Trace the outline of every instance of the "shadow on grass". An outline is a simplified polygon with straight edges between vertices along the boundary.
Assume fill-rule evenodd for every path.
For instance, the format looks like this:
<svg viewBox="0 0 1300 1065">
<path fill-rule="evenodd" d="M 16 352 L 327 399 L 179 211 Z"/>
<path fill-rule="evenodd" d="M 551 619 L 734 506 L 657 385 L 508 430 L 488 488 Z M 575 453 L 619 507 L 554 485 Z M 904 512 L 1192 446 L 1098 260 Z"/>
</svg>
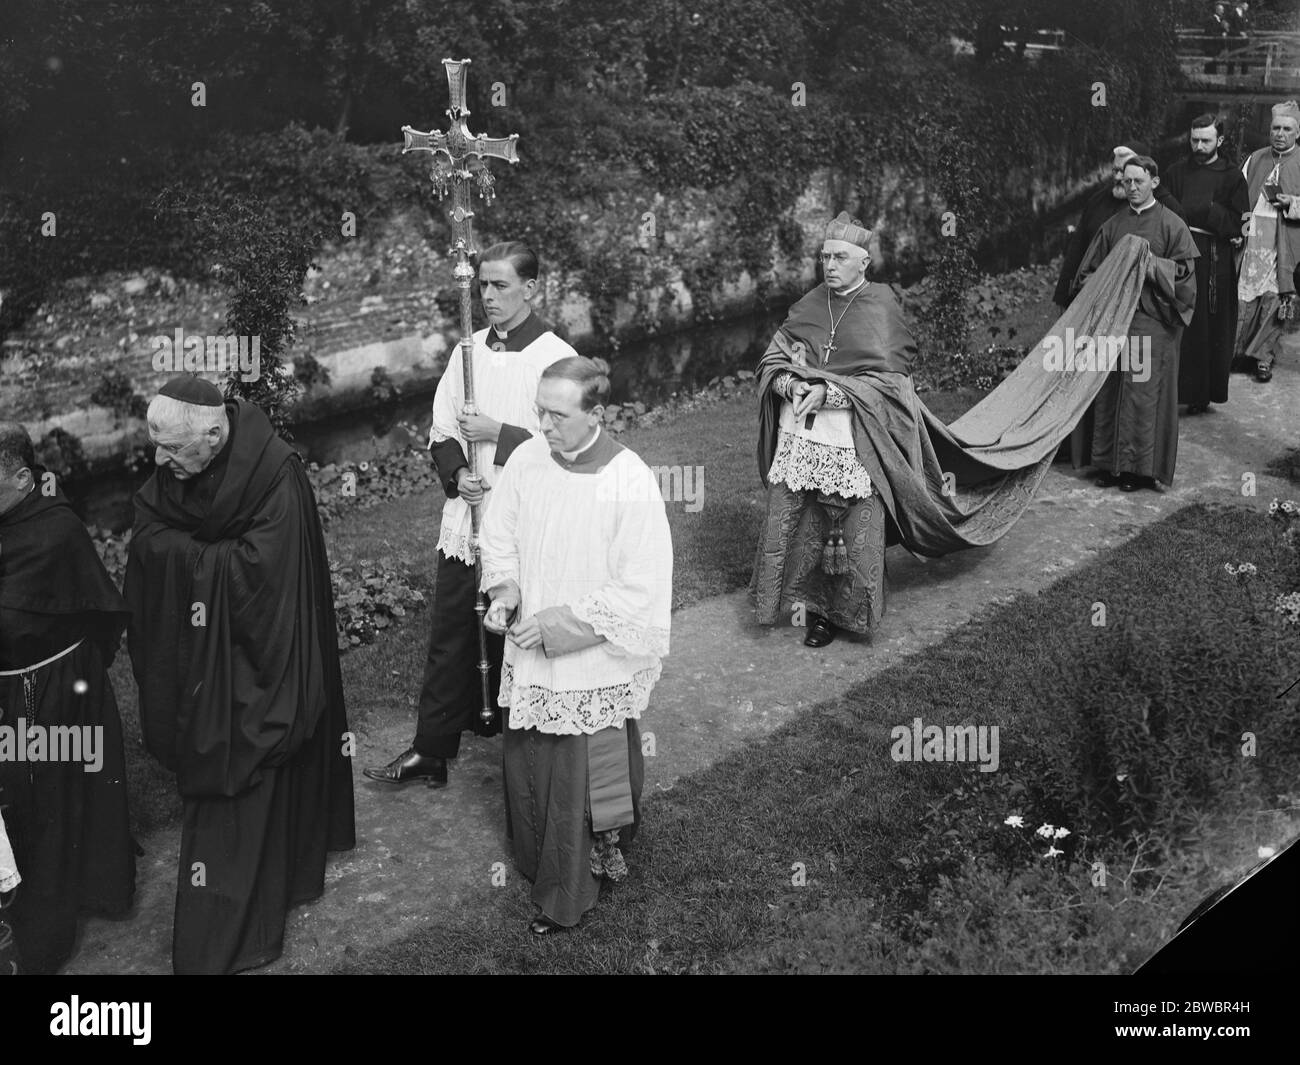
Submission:
<svg viewBox="0 0 1300 1065">
<path fill-rule="evenodd" d="M 1300 448 L 1292 448 L 1272 459 L 1266 467 L 1266 472 L 1271 475 L 1283 478 L 1293 484 L 1300 486 Z"/>
<path fill-rule="evenodd" d="M 1300 661 L 1300 648 L 1283 646 L 1243 668 L 1227 668 L 1242 646 L 1223 626 L 1225 603 L 1239 592 L 1221 579 L 1225 561 L 1265 557 L 1272 544 L 1268 520 L 1254 511 L 1191 506 L 1044 592 L 994 608 L 930 650 L 851 688 L 766 737 L 646 801 L 644 829 L 630 852 L 631 880 L 607 892 L 577 931 L 530 942 L 526 885 L 518 880 L 458 909 L 452 918 L 362 956 L 343 970 L 351 972 L 1084 972 L 1130 971 L 1157 948 L 1200 896 L 1257 845 L 1283 829 L 1270 810 L 1277 780 L 1293 779 L 1300 755 L 1283 737 L 1296 732 L 1296 699 L 1257 726 L 1284 751 L 1266 767 L 1246 763 L 1235 743 L 1204 749 L 1210 764 L 1189 766 L 1162 795 L 1177 808 L 1149 809 L 1106 796 L 1107 781 L 1130 779 L 1123 765 L 1094 766 L 1086 720 L 1114 708 L 1092 702 L 1136 680 L 1105 639 L 1137 639 L 1172 629 L 1185 635 L 1165 677 L 1134 653 L 1142 675 L 1177 688 L 1146 700 L 1182 715 L 1167 736 L 1115 736 L 1116 754 L 1180 752 L 1179 737 L 1236 732 L 1236 719 L 1219 726 L 1225 690 L 1240 704 L 1259 706 Z M 890 730 L 918 717 L 927 723 L 997 726 L 1002 737 L 998 772 L 981 773 L 974 764 L 894 761 Z M 1058 857 L 1047 861 L 1031 827 L 1043 820 L 1073 828 Z M 1093 625 L 1097 602 L 1112 604 L 1110 628 Z M 1028 832 L 1002 824 L 1013 811 L 1024 815 Z M 1109 885 L 1097 882 L 1097 862 L 1116 870 Z"/>
</svg>

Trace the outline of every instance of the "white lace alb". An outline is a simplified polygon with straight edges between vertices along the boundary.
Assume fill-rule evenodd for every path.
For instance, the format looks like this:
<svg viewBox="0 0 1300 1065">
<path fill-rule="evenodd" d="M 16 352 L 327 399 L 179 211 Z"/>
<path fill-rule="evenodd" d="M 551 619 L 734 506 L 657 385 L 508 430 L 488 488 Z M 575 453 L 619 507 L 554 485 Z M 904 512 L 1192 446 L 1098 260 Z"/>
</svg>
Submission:
<svg viewBox="0 0 1300 1065">
<path fill-rule="evenodd" d="M 512 663 L 503 662 L 499 705 L 509 708 L 509 727 L 516 729 L 533 729 L 544 734 L 561 735 L 590 735 L 613 726 L 621 726 L 626 719 L 639 719 L 647 704 L 650 693 L 661 674 L 661 665 L 657 662 L 643 670 L 635 672 L 629 682 L 594 689 L 555 691 L 536 685 L 516 685 Z"/>
<path fill-rule="evenodd" d="M 783 483 L 793 490 L 811 489 L 852 498 L 865 498 L 871 495 L 871 483 L 868 473 L 857 459 L 856 452 L 851 448 L 838 448 L 783 431 L 778 433 L 778 443 L 769 474 L 769 481 Z"/>
<path fill-rule="evenodd" d="M 635 625 L 611 611 L 596 595 L 587 595 L 575 602 L 571 608 L 578 619 L 591 625 L 595 632 L 630 655 L 645 655 L 665 658 L 669 652 L 669 630 L 656 627 L 644 627 Z"/>
</svg>

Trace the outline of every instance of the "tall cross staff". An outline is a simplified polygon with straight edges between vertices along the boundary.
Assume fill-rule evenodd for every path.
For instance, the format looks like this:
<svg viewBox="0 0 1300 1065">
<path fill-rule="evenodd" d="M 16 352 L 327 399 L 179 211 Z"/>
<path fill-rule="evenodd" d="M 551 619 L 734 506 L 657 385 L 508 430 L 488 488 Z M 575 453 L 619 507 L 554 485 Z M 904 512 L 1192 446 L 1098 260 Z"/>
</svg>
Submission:
<svg viewBox="0 0 1300 1065">
<path fill-rule="evenodd" d="M 472 230 L 471 183 L 476 184 L 481 198 L 489 205 L 494 197 L 494 179 L 484 160 L 491 157 L 517 163 L 517 133 L 500 139 L 471 134 L 465 121 L 470 112 L 466 105 L 465 90 L 469 59 L 444 59 L 451 105 L 446 112 L 450 120 L 447 131 L 419 132 L 409 125 L 401 127 L 404 138 L 403 154 L 418 150 L 433 154 L 430 177 L 440 202 L 451 190 L 454 204 L 449 212 L 454 240 L 449 252 L 456 257 L 453 275 L 459 290 L 461 329 L 460 343 L 464 386 L 464 415 L 478 414 L 474 398 L 472 357 L 473 343 L 471 284 L 476 273 L 470 261 L 475 249 Z M 482 574 L 479 547 L 481 504 L 471 505 L 472 537 L 475 574 L 475 611 L 477 615 L 482 704 L 480 716 L 485 723 L 493 719 L 485 624 L 486 602 L 479 588 Z M 469 476 L 479 485 L 483 481 L 477 465 L 476 446 L 467 445 Z"/>
</svg>

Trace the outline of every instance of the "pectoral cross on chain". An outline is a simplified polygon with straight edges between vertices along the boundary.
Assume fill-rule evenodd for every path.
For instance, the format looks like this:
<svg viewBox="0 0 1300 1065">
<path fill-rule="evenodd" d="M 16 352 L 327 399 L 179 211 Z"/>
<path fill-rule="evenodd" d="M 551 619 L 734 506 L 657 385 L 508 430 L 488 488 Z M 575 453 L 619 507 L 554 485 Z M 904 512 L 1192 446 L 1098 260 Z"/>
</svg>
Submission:
<svg viewBox="0 0 1300 1065">
<path fill-rule="evenodd" d="M 832 331 L 827 341 L 821 346 L 823 350 L 824 354 L 822 362 L 823 366 L 828 364 L 834 351 L 839 349 L 834 343 L 834 332 Z M 804 426 L 805 430 L 812 430 L 817 412 L 810 412 L 806 415 Z"/>
</svg>

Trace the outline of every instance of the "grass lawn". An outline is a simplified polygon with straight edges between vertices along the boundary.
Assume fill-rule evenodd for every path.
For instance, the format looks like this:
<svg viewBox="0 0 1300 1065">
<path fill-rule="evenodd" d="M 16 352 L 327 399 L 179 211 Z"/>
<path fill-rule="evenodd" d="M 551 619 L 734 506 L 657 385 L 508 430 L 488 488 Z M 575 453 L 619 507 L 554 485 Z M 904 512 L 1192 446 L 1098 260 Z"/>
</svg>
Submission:
<svg viewBox="0 0 1300 1065">
<path fill-rule="evenodd" d="M 1190 506 L 1046 590 L 993 609 L 937 646 L 815 707 L 773 734 L 649 799 L 627 882 L 609 891 L 577 931 L 534 942 L 523 929 L 532 912 L 523 880 L 463 907 L 453 918 L 371 952 L 345 968 L 351 972 L 1128 972 L 1169 936 L 1202 895 L 1253 863 L 1257 846 L 1278 844 L 1297 831 L 1295 795 L 1280 795 L 1276 781 L 1296 779 L 1296 696 L 1278 711 L 1262 703 L 1300 669 L 1300 640 L 1251 655 L 1258 636 L 1230 623 L 1250 603 L 1222 572 L 1224 562 L 1255 558 L 1263 572 L 1273 544 L 1268 519 L 1246 509 Z M 1141 677 L 1162 683 L 1158 668 L 1142 654 L 1154 646 L 1177 685 L 1171 695 L 1148 700 L 1141 721 L 1177 710 L 1167 734 L 1110 737 L 1116 758 L 1179 753 L 1182 733 L 1209 737 L 1236 702 L 1259 714 L 1262 757 L 1244 760 L 1237 749 L 1235 718 L 1195 767 L 1176 767 L 1181 789 L 1160 809 L 1141 807 L 1144 822 L 1106 820 L 1116 786 L 1119 810 L 1158 781 L 1136 766 L 1102 765 L 1099 785 L 1089 784 L 1083 740 L 1139 663 Z M 981 774 L 973 765 L 893 761 L 889 730 L 918 716 L 931 723 L 997 725 L 1002 739 L 999 771 Z M 1047 859 L 1031 828 L 1043 820 L 1073 829 L 1059 856 Z M 1113 605 L 1109 628 L 1089 623 L 1098 600 Z M 1026 830 L 1002 824 L 1011 812 L 1024 816 Z M 1096 861 L 1112 872 L 1099 887 Z M 1182 642 L 1170 654 L 1161 633 Z"/>
</svg>

